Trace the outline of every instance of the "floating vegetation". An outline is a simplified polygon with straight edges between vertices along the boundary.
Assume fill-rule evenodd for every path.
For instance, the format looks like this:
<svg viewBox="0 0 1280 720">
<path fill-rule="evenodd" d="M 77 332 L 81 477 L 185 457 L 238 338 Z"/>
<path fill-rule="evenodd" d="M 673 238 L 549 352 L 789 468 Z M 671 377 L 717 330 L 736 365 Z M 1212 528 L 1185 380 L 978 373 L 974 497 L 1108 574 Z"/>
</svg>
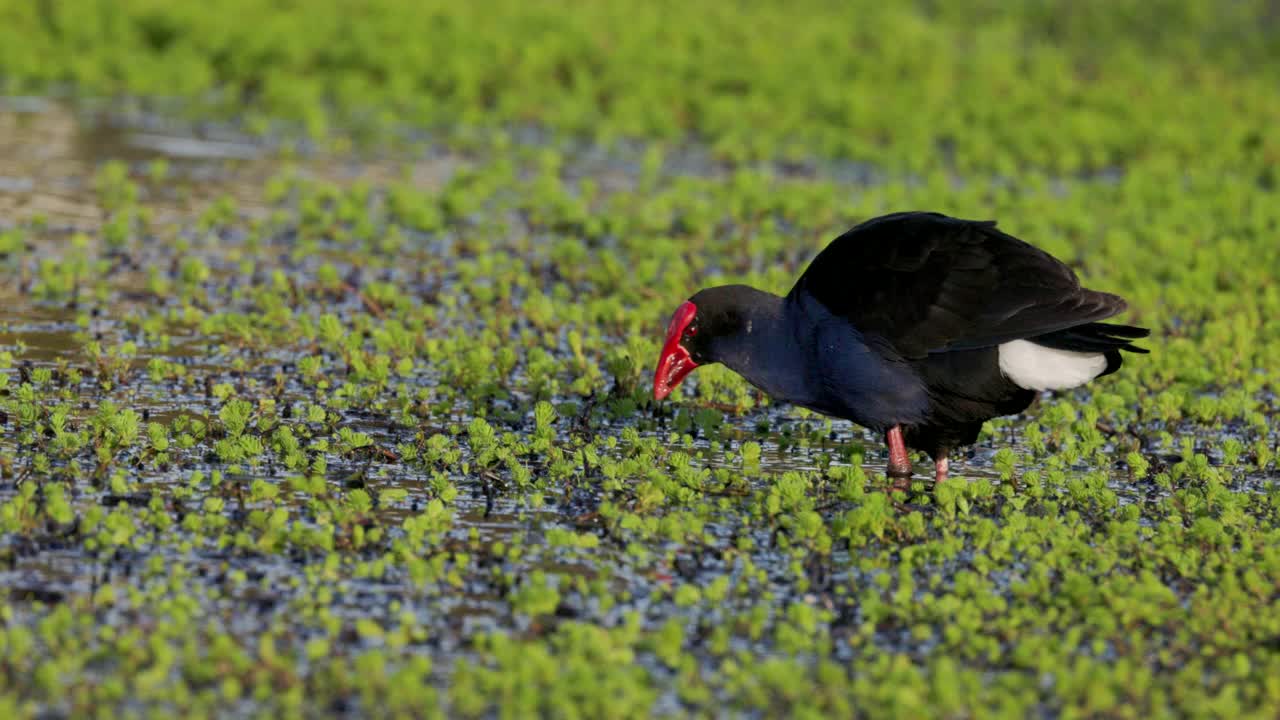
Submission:
<svg viewBox="0 0 1280 720">
<path fill-rule="evenodd" d="M 374 1 L 356 23 L 336 0 L 302 13 L 246 0 L 229 7 L 86 1 L 0 8 L 0 71 L 12 92 L 73 82 L 75 103 L 7 102 L 0 117 L 0 429 L 0 716 L 67 717 L 98 714 L 464 717 L 803 716 L 1274 716 L 1280 708 L 1280 284 L 1280 205 L 1275 196 L 1276 47 L 1257 7 L 1164 3 L 1160 34 L 1110 5 L 915 9 L 767 3 L 734 10 L 637 5 L 502 4 L 500 9 Z M 1124 294 L 1154 353 L 1079 392 L 1045 394 L 1023 416 L 993 421 L 947 483 L 887 481 L 882 442 L 851 425 L 772 403 L 723 368 L 702 368 L 659 406 L 647 387 L 670 308 L 693 288 L 736 281 L 781 293 L 829 238 L 867 217 L 911 207 L 991 219 L 1072 264 L 1084 282 Z M 219 130 L 181 136 L 170 116 L 100 117 L 90 95 L 179 96 L 197 116 L 244 101 L 251 131 L 299 118 L 326 143 L 301 151 Z M 743 33 L 766 23 L 793 28 L 784 39 Z M 347 148 L 347 132 L 376 142 Z"/>
</svg>

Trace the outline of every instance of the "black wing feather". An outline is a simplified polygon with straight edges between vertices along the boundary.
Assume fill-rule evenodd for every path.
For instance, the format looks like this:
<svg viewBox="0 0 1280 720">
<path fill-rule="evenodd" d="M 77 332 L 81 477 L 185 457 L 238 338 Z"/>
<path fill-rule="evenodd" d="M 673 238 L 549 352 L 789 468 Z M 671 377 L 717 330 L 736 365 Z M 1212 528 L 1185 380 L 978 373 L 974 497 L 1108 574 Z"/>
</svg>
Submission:
<svg viewBox="0 0 1280 720">
<path fill-rule="evenodd" d="M 807 294 L 869 336 L 880 336 L 905 358 L 921 358 L 931 353 L 988 347 L 1009 341 L 1046 334 L 1110 317 L 1127 307 L 1121 297 L 1082 288 L 1074 272 L 1049 254 L 997 229 L 994 221 L 961 220 L 937 213 L 905 212 L 882 216 L 862 223 L 835 239 L 814 259 L 792 289 L 790 295 Z"/>
<path fill-rule="evenodd" d="M 1150 332 L 1147 328 L 1105 323 L 1090 323 L 1030 338 L 1035 343 L 1056 349 L 1080 352 L 1104 352 L 1114 350 L 1124 350 L 1130 352 L 1145 354 L 1149 350 L 1133 345 L 1132 341 L 1149 336 Z"/>
</svg>

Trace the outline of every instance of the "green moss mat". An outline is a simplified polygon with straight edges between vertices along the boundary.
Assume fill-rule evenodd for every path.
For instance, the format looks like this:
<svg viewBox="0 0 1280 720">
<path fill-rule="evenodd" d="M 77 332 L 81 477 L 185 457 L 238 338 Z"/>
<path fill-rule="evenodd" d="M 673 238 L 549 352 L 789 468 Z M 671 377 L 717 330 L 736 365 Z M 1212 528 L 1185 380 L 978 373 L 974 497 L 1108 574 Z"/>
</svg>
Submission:
<svg viewBox="0 0 1280 720">
<path fill-rule="evenodd" d="M 442 128 L 429 148 L 399 138 L 390 162 L 344 155 L 303 160 L 110 162 L 88 170 L 65 159 L 84 138 L 59 113 L 1 114 L 0 204 L 0 716 L 545 717 L 1275 717 L 1280 708 L 1280 283 L 1274 36 L 1264 7 L 1132 4 L 896 9 L 815 3 L 707 5 L 509 3 L 420 9 L 413 3 L 225 3 L 216 9 L 133 1 L 0 4 L 0 71 L 15 92 L 73 80 L 78 93 L 183 97 L 195 115 L 230 111 L 243 94 L 256 124 L 301 117 L 315 130 L 384 140 L 399 126 Z M 883 478 L 884 446 L 855 427 L 767 403 L 730 372 L 704 367 L 657 408 L 646 389 L 670 311 L 700 286 L 739 281 L 781 292 L 829 238 L 868 216 L 912 207 L 987 219 L 1071 262 L 1087 284 L 1125 295 L 1152 351 L 1083 391 L 1045 396 L 1022 417 L 993 422 L 950 482 L 895 489 Z"/>
</svg>

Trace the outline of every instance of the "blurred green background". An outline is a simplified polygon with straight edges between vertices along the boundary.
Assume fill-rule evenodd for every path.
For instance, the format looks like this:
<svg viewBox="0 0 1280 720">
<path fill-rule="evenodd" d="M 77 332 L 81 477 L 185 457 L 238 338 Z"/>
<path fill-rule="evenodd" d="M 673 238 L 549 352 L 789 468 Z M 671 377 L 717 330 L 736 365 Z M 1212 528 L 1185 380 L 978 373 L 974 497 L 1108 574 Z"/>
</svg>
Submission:
<svg viewBox="0 0 1280 720">
<path fill-rule="evenodd" d="M 83 94 L 126 94 L 182 98 L 196 108 L 300 121 L 316 134 L 337 127 L 503 125 L 528 122 L 596 137 L 702 138 L 728 158 L 822 155 L 873 161 L 891 168 L 1019 171 L 1028 168 L 1073 172 L 1125 164 L 1257 169 L 1280 154 L 1280 134 L 1271 131 L 1279 114 L 1280 46 L 1274 2 L 1160 0 L 1001 2 L 650 2 L 619 0 L 595 3 L 504 0 L 482 3 L 399 0 L 229 0 L 217 3 L 173 3 L 162 0 L 62 0 L 0 3 L 0 73 L 10 94 L 70 87 Z"/>
</svg>

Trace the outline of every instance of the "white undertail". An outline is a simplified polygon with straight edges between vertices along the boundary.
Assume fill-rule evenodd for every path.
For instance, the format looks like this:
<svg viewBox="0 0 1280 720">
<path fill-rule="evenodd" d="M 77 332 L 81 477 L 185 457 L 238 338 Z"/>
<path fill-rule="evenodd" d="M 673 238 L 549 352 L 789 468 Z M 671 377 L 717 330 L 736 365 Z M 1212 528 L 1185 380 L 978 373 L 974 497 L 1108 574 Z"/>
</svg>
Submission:
<svg viewBox="0 0 1280 720">
<path fill-rule="evenodd" d="M 1078 387 L 1099 376 L 1107 368 L 1107 360 L 1103 354 L 1054 349 L 1025 340 L 1016 340 L 999 345 L 998 350 L 1000 368 L 1003 374 L 1019 387 L 1034 390 L 1057 390 Z"/>
</svg>

